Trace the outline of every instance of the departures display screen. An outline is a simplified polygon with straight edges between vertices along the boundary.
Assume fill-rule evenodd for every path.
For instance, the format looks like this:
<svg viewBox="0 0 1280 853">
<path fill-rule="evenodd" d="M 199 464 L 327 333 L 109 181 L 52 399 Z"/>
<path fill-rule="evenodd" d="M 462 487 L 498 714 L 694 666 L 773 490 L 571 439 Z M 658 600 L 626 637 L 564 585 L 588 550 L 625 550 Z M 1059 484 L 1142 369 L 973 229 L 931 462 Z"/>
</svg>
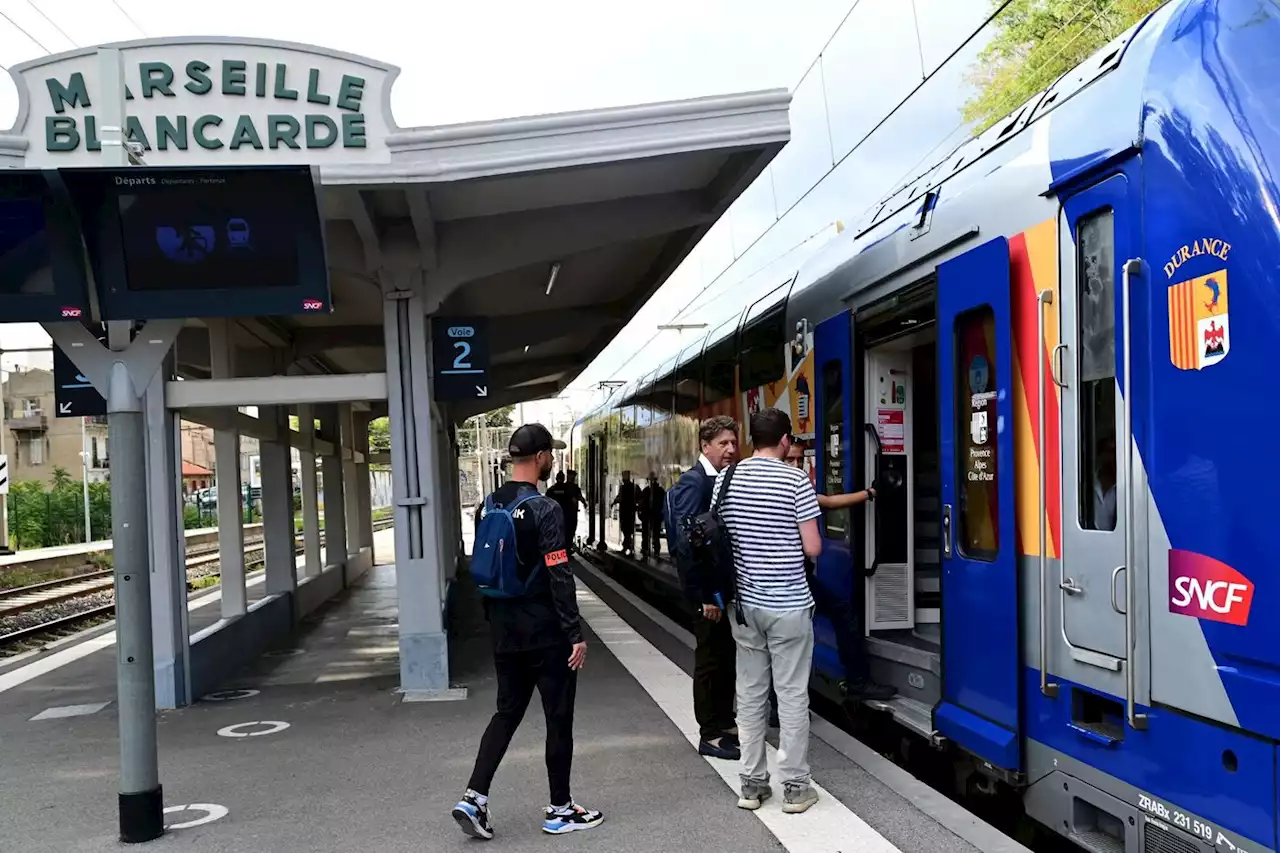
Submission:
<svg viewBox="0 0 1280 853">
<path fill-rule="evenodd" d="M 295 287 L 299 277 L 299 240 L 296 234 L 299 212 L 309 207 L 314 218 L 315 201 L 273 181 L 268 185 L 251 173 L 226 172 L 165 177 L 151 183 L 140 176 L 117 195 L 128 290 L 137 291 L 252 289 Z M 309 191 L 309 180 L 298 188 Z"/>
<path fill-rule="evenodd" d="M 100 320 L 304 315 L 332 311 L 332 304 L 318 183 L 311 166 L 202 167 L 143 167 L 61 169 L 59 176 L 77 212 L 96 279 Z"/>
<path fill-rule="evenodd" d="M 47 185 L 38 175 L 22 174 L 0 186 L 0 292 L 7 296 L 30 295 L 51 296 L 56 293 L 50 258 L 51 253 L 47 211 Z"/>
</svg>

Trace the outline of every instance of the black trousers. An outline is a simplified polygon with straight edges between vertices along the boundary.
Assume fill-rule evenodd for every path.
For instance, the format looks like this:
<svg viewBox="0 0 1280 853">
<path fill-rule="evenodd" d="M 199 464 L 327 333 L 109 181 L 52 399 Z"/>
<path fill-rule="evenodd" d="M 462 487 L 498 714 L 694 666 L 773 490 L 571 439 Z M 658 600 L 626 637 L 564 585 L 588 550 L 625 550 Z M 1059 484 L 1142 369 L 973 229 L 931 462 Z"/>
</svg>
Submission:
<svg viewBox="0 0 1280 853">
<path fill-rule="evenodd" d="M 731 613 L 723 612 L 719 621 L 713 622 L 697 615 L 695 625 L 695 664 L 693 682 L 695 717 L 699 725 L 701 738 L 707 740 L 716 738 L 735 727 L 736 647 L 730 624 Z"/>
<path fill-rule="evenodd" d="M 577 673 L 567 666 L 571 648 L 567 645 L 541 650 L 495 654 L 495 668 L 498 682 L 497 709 L 484 733 L 468 787 L 480 794 L 488 795 L 493 778 L 526 711 L 535 689 L 540 693 L 547 726 L 546 761 L 549 783 L 550 806 L 562 806 L 571 801 L 570 777 L 573 753 L 573 719 L 576 694 Z"/>
<path fill-rule="evenodd" d="M 641 517 L 642 533 L 642 553 L 646 555 L 658 555 L 661 551 L 661 535 L 663 523 L 662 519 L 649 519 Z"/>
<path fill-rule="evenodd" d="M 567 551 L 571 554 L 575 552 L 575 541 L 578 517 L 576 510 L 572 513 L 566 513 L 564 517 L 566 534 L 565 537 Z"/>
<path fill-rule="evenodd" d="M 819 583 L 810 583 L 810 589 L 815 601 L 816 612 L 827 618 L 831 624 L 835 635 L 838 655 L 847 680 L 855 683 L 869 679 L 869 666 L 863 645 L 863 629 L 862 618 L 864 611 L 856 602 L 842 600 Z"/>
<path fill-rule="evenodd" d="M 621 532 L 621 550 L 625 553 L 634 554 L 634 543 L 635 519 L 633 513 L 623 513 L 619 520 Z"/>
</svg>

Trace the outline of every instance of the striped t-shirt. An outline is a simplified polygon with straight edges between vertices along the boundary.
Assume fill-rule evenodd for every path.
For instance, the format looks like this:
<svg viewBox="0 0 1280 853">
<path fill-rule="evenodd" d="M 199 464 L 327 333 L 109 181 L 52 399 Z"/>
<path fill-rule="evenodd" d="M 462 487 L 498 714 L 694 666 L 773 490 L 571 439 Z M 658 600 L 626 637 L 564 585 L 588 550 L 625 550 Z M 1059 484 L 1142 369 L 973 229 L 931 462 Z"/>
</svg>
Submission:
<svg viewBox="0 0 1280 853">
<path fill-rule="evenodd" d="M 739 598 L 744 605 L 772 611 L 800 610 L 814 605 L 806 576 L 799 524 L 819 517 L 820 511 L 815 492 L 808 475 L 778 459 L 756 456 L 739 462 L 720 512 L 733 546 Z M 713 493 L 713 501 L 719 496 L 727 470 L 719 472 Z"/>
</svg>

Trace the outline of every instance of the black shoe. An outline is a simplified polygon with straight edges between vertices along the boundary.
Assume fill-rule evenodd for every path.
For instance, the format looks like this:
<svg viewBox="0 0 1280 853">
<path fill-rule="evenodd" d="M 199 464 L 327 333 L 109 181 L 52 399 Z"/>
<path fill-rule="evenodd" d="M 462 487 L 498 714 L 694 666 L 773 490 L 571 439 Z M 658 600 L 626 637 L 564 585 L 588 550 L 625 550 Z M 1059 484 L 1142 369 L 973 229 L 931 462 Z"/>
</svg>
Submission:
<svg viewBox="0 0 1280 853">
<path fill-rule="evenodd" d="M 452 812 L 453 817 L 463 832 L 469 836 L 485 840 L 492 839 L 494 835 L 491 819 L 491 815 L 487 805 L 481 805 L 476 801 L 477 794 L 471 790 L 467 790 L 463 798 L 454 808 Z"/>
<path fill-rule="evenodd" d="M 740 747 L 740 740 L 738 735 L 733 733 L 724 733 L 720 739 L 720 743 L 725 746 L 729 746 Z"/>
<path fill-rule="evenodd" d="M 549 806 L 544 809 L 544 817 L 543 832 L 549 834 L 565 834 L 573 831 L 592 828 L 599 825 L 603 820 L 602 812 L 585 808 L 571 802 L 567 808 L 557 808 Z"/>
<path fill-rule="evenodd" d="M 850 701 L 875 700 L 887 700 L 896 695 L 897 691 L 893 686 L 879 684 L 870 680 L 850 681 L 845 688 L 845 696 Z"/>
<path fill-rule="evenodd" d="M 698 750 L 700 755 L 718 758 L 726 760 L 736 761 L 741 759 L 740 745 L 727 743 L 725 737 L 715 739 L 719 744 L 706 740 L 701 740 Z"/>
</svg>

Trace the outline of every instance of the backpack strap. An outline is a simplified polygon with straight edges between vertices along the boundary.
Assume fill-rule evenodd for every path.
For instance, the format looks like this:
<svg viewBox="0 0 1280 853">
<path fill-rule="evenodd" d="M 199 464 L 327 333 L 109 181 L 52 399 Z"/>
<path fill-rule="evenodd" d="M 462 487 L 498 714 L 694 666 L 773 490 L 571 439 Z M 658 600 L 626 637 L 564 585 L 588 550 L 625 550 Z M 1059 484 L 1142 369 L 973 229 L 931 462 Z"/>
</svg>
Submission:
<svg viewBox="0 0 1280 853">
<path fill-rule="evenodd" d="M 723 485 L 711 510 L 718 511 L 724 502 L 728 493 L 735 470 L 738 463 L 734 462 L 726 471 L 725 478 Z"/>
</svg>

